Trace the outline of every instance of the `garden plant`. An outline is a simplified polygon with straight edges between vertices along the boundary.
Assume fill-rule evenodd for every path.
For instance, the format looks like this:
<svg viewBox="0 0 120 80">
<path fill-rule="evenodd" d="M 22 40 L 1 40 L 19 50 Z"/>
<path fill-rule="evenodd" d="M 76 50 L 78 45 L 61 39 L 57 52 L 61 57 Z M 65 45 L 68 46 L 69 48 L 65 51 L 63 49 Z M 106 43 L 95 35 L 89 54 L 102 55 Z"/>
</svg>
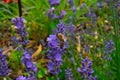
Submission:
<svg viewBox="0 0 120 80">
<path fill-rule="evenodd" d="M 120 80 L 120 0 L 1 0 L 0 3 L 0 80 Z"/>
</svg>

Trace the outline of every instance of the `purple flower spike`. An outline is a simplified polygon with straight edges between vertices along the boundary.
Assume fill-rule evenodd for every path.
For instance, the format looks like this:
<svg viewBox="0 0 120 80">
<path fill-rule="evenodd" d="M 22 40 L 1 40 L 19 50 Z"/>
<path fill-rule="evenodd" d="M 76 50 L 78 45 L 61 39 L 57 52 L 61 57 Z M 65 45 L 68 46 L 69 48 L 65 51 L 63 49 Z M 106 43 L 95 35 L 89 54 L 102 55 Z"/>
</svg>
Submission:
<svg viewBox="0 0 120 80">
<path fill-rule="evenodd" d="M 104 55 L 103 59 L 111 61 L 109 60 L 112 60 L 112 57 L 110 55 L 114 50 L 114 42 L 111 40 L 107 41 L 109 42 L 105 42 L 104 51 Z"/>
<path fill-rule="evenodd" d="M 82 64 L 81 68 L 76 69 L 79 70 L 77 71 L 81 73 L 83 79 L 88 80 L 97 80 L 97 77 L 93 77 L 92 75 L 94 72 L 94 70 L 92 68 L 92 61 L 90 60 L 86 57 L 86 58 L 82 60 Z"/>
<path fill-rule="evenodd" d="M 12 20 L 12 22 L 18 29 L 23 27 L 25 21 L 26 20 L 22 17 L 18 18 L 12 18 L 11 22 Z"/>
<path fill-rule="evenodd" d="M 66 40 L 61 40 L 59 37 L 63 35 L 63 37 L 65 33 L 65 29 L 63 28 L 65 28 L 65 24 L 62 23 L 62 21 L 59 22 L 61 23 L 57 25 L 57 27 L 56 34 L 54 34 L 50 35 L 47 39 L 48 43 L 47 44 L 48 48 L 49 48 L 47 56 L 50 61 L 49 63 L 48 61 L 48 67 L 47 65 L 49 72 L 50 70 L 50 74 L 51 73 L 54 75 L 56 75 L 60 73 L 61 71 L 60 67 L 62 64 L 62 56 L 65 52 L 66 47 L 65 42 L 66 44 Z"/>
<path fill-rule="evenodd" d="M 55 10 L 52 6 L 48 11 L 48 18 L 51 20 L 58 18 L 59 17 L 55 14 Z"/>
<path fill-rule="evenodd" d="M 22 76 L 20 76 L 15 80 L 27 80 L 26 77 Z"/>
<path fill-rule="evenodd" d="M 58 41 L 57 40 L 57 36 L 55 35 L 50 35 L 47 39 L 48 43 L 48 47 L 55 48 L 59 47 Z"/>
<path fill-rule="evenodd" d="M 74 4 L 74 0 L 68 0 L 68 2 L 70 5 L 71 6 L 75 5 Z"/>
<path fill-rule="evenodd" d="M 26 68 L 26 71 L 31 75 L 29 77 L 33 76 L 31 77 L 36 77 L 37 73 L 37 69 L 36 64 L 35 65 L 32 61 L 31 55 L 25 50 L 24 49 L 23 58 L 22 56 L 22 61 L 24 64 Z M 34 80 L 34 79 L 33 78 L 33 80 Z"/>
<path fill-rule="evenodd" d="M 14 35 L 12 38 L 14 48 L 15 47 L 17 47 L 19 42 L 20 42 L 19 39 L 17 39 Z"/>
<path fill-rule="evenodd" d="M 2 49 L 0 47 L 0 76 L 6 76 L 9 72 L 9 71 L 6 60 L 6 56 L 2 54 Z"/>
<path fill-rule="evenodd" d="M 73 6 L 72 9 L 73 12 L 77 11 L 76 10 L 76 6 Z"/>
<path fill-rule="evenodd" d="M 71 70 L 72 69 L 67 69 L 65 70 L 66 74 L 66 80 L 74 80 Z"/>
<path fill-rule="evenodd" d="M 13 42 L 16 43 L 16 41 L 20 41 L 19 42 L 20 45 L 21 43 L 24 47 L 29 41 L 26 39 L 27 33 L 27 32 L 24 25 L 25 19 L 22 17 L 18 18 L 14 18 L 11 20 L 14 25 L 16 26 L 17 30 L 18 33 L 22 40 L 18 39 L 20 40 L 17 40 L 17 39 Z M 15 39 L 14 36 L 13 39 Z"/>
<path fill-rule="evenodd" d="M 60 0 L 49 0 L 50 5 L 52 6 L 56 6 L 60 4 Z"/>
<path fill-rule="evenodd" d="M 66 25 L 62 22 L 64 21 L 60 20 L 58 25 L 57 26 L 57 33 L 61 33 L 65 35 L 65 31 Z"/>
<path fill-rule="evenodd" d="M 107 42 L 105 42 L 105 54 L 109 54 L 113 52 L 114 50 L 114 42 L 111 40 Z"/>
<path fill-rule="evenodd" d="M 61 19 L 63 19 L 66 14 L 67 13 L 63 10 L 62 10 L 59 17 Z"/>
<path fill-rule="evenodd" d="M 60 72 L 59 67 L 61 66 L 62 60 L 62 53 L 60 51 L 60 45 L 59 47 L 60 44 L 59 43 L 56 35 L 50 35 L 47 39 L 48 43 L 48 47 L 51 49 L 49 50 L 48 51 L 49 54 L 46 56 L 52 61 L 48 62 L 48 69 L 51 73 L 55 75 L 59 73 Z"/>
</svg>

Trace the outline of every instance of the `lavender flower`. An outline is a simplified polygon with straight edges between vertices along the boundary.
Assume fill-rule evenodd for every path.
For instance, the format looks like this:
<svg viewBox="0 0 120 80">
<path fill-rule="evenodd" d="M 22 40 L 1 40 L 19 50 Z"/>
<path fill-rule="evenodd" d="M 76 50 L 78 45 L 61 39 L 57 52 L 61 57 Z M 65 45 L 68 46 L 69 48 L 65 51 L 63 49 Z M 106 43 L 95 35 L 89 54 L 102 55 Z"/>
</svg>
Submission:
<svg viewBox="0 0 120 80">
<path fill-rule="evenodd" d="M 21 80 L 25 80 L 23 79 L 28 80 L 35 80 L 37 73 L 37 69 L 36 64 L 35 64 L 32 62 L 31 53 L 28 53 L 25 48 L 25 47 L 28 42 L 28 40 L 26 38 L 27 34 L 26 30 L 24 26 L 24 20 L 25 22 L 24 18 L 20 17 L 21 18 L 13 18 L 12 21 L 13 23 L 16 27 L 19 35 L 21 39 L 18 39 L 19 43 L 17 44 L 22 44 L 24 49 L 24 53 L 23 54 L 22 59 L 21 59 L 25 66 L 26 70 L 27 73 L 28 71 L 29 75 L 26 77 L 20 76 L 16 79 Z M 13 40 L 17 40 L 14 36 L 13 39 Z"/>
<path fill-rule="evenodd" d="M 117 1 L 113 1 L 115 2 L 114 7 L 119 10 L 120 6 L 120 1 L 119 0 L 115 0 Z"/>
<path fill-rule="evenodd" d="M 15 79 L 17 80 L 35 80 L 35 77 L 31 76 L 33 77 L 29 76 L 29 77 L 20 76 Z"/>
<path fill-rule="evenodd" d="M 109 4 L 110 3 L 110 1 L 105 1 L 105 2 L 103 2 L 101 0 L 98 0 L 98 2 L 97 2 L 97 6 L 99 9 L 102 9 L 104 6 L 106 6 L 106 3 Z M 105 3 L 105 2 L 107 2 Z"/>
<path fill-rule="evenodd" d="M 65 29 L 66 33 L 69 38 L 73 38 L 71 39 L 75 41 L 76 33 L 75 35 L 76 31 L 76 27 L 71 23 L 69 25 L 65 27 Z"/>
<path fill-rule="evenodd" d="M 32 77 L 33 79 L 34 80 L 37 74 L 37 67 L 36 67 L 36 64 L 35 64 L 32 61 L 31 55 L 29 53 L 28 54 L 26 50 L 25 49 L 23 55 L 22 59 L 21 59 L 25 66 L 26 68 L 26 70 L 29 73 L 29 77 Z M 34 78 L 33 77 L 34 77 Z"/>
<path fill-rule="evenodd" d="M 66 13 L 63 9 L 60 14 L 59 19 L 63 19 L 66 14 Z"/>
<path fill-rule="evenodd" d="M 57 26 L 57 31 L 55 32 L 60 33 L 61 33 L 65 35 L 66 29 L 65 31 L 66 25 L 62 22 L 64 21 L 60 20 L 58 25 Z"/>
<path fill-rule="evenodd" d="M 48 12 L 48 17 L 50 20 L 57 19 L 63 19 L 66 14 L 66 13 L 63 9 L 58 17 L 55 13 L 55 9 L 54 8 L 50 8 Z"/>
<path fill-rule="evenodd" d="M 27 80 L 27 78 L 23 76 L 19 76 L 19 77 L 15 79 L 17 80 Z"/>
<path fill-rule="evenodd" d="M 105 54 L 109 54 L 113 52 L 114 50 L 114 42 L 111 40 L 107 42 L 105 42 L 105 48 L 104 46 L 105 52 Z"/>
<path fill-rule="evenodd" d="M 34 76 L 29 76 L 29 78 L 28 76 L 26 80 L 35 80 L 36 77 Z"/>
<path fill-rule="evenodd" d="M 55 14 L 55 10 L 52 6 L 48 11 L 48 18 L 51 20 L 58 18 L 59 17 Z"/>
<path fill-rule="evenodd" d="M 88 11 L 88 7 L 86 3 L 82 3 L 80 6 L 80 10 L 83 11 L 85 10 L 83 9 L 87 9 Z"/>
<path fill-rule="evenodd" d="M 74 4 L 74 0 L 68 0 L 68 2 L 70 5 L 71 6 L 75 5 Z"/>
<path fill-rule="evenodd" d="M 55 35 L 50 35 L 47 39 L 48 43 L 48 47 L 50 47 L 51 49 L 55 49 L 60 46 L 59 45 L 59 44 L 57 40 L 57 36 Z"/>
<path fill-rule="evenodd" d="M 56 6 L 60 4 L 60 0 L 49 0 L 50 5 L 52 6 Z"/>
<path fill-rule="evenodd" d="M 59 5 L 60 1 L 61 0 L 49 0 L 49 2 L 51 6 L 51 7 L 48 12 L 48 17 L 50 20 L 55 19 L 63 19 L 66 14 L 66 13 L 63 9 L 61 12 L 59 16 L 55 14 L 55 10 L 53 6 L 55 6 Z"/>
<path fill-rule="evenodd" d="M 66 80 L 74 80 L 71 70 L 72 69 L 67 69 L 65 70 L 66 74 Z"/>
<path fill-rule="evenodd" d="M 65 33 L 65 29 L 66 25 L 62 23 L 62 21 L 60 21 L 60 22 L 57 26 L 57 29 L 55 34 L 50 35 L 47 39 L 48 44 L 47 44 L 49 49 L 48 52 L 47 56 L 50 61 L 49 63 L 48 61 L 48 69 L 50 72 L 51 73 L 54 75 L 56 75 L 60 73 L 61 71 L 60 67 L 62 64 L 62 56 L 65 52 L 66 48 L 66 44 Z"/>
<path fill-rule="evenodd" d="M 92 61 L 90 60 L 86 57 L 86 58 L 82 60 L 82 64 L 81 68 L 78 68 L 78 72 L 80 72 L 82 76 L 83 79 L 88 80 L 97 80 L 97 77 L 93 77 L 92 75 L 94 72 L 94 70 L 92 68 Z"/>
<path fill-rule="evenodd" d="M 74 0 L 68 0 L 68 2 L 70 5 L 72 9 L 73 14 L 72 19 L 73 17 L 73 21 L 75 21 L 76 13 L 76 6 L 74 4 Z M 69 16 L 69 18 L 70 18 L 70 17 Z"/>
<path fill-rule="evenodd" d="M 9 71 L 6 60 L 6 56 L 2 54 L 2 49 L 0 49 L 0 76 L 6 76 L 9 72 Z"/>
<path fill-rule="evenodd" d="M 72 8 L 72 12 L 75 12 L 76 10 L 76 6 L 73 6 Z"/>
<path fill-rule="evenodd" d="M 56 35 L 49 35 L 51 36 L 47 38 L 48 43 L 48 47 L 51 49 L 49 50 L 48 51 L 49 54 L 48 55 L 47 54 L 48 58 L 52 61 L 48 62 L 48 69 L 52 74 L 56 75 L 61 72 L 60 67 L 62 64 L 62 49 L 60 49 L 60 44 L 59 46 L 58 40 Z"/>
<path fill-rule="evenodd" d="M 90 9 L 88 14 L 86 14 L 86 18 L 87 16 L 92 22 L 96 22 L 97 21 L 97 17 L 93 10 L 94 9 Z"/>
<path fill-rule="evenodd" d="M 27 34 L 26 30 L 24 26 L 25 19 L 21 17 L 19 18 L 14 18 L 11 20 L 12 22 L 16 27 L 18 33 L 21 38 L 20 40 L 19 38 L 20 43 L 18 44 L 22 44 L 24 47 L 28 42 L 28 40 L 26 38 Z M 14 37 L 14 39 L 15 39 L 15 38 Z"/>
<path fill-rule="evenodd" d="M 12 20 L 12 22 L 18 29 L 23 28 L 25 19 L 21 17 L 19 18 L 12 18 L 11 22 Z"/>
<path fill-rule="evenodd" d="M 89 46 L 85 45 L 84 47 L 84 51 L 88 53 L 89 53 Z"/>
<path fill-rule="evenodd" d="M 17 39 L 14 35 L 12 38 L 13 46 L 16 47 L 18 46 L 18 43 L 20 43 L 19 39 Z"/>
<path fill-rule="evenodd" d="M 114 42 L 111 40 L 107 42 L 105 42 L 104 53 L 105 53 L 103 58 L 106 60 L 110 60 L 108 61 L 112 60 L 112 57 L 110 55 L 114 50 Z"/>
</svg>

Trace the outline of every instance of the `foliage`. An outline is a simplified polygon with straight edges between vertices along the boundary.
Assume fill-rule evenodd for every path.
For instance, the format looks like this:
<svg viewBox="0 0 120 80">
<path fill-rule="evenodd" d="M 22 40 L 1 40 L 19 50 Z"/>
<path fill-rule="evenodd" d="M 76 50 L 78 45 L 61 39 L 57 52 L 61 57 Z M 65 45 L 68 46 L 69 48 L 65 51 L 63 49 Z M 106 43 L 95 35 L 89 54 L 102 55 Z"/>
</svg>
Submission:
<svg viewBox="0 0 120 80">
<path fill-rule="evenodd" d="M 95 76 L 94 78 L 100 80 L 120 80 L 120 53 L 119 55 L 120 49 L 120 21 L 119 23 L 120 17 L 120 2 L 116 0 L 117 1 L 111 0 L 28 0 L 22 0 L 22 15 L 25 19 L 24 24 L 20 27 L 26 29 L 25 33 L 29 34 L 22 37 L 18 33 L 25 34 L 22 32 L 18 32 L 18 25 L 13 26 L 10 20 L 14 17 L 19 15 L 18 8 L 18 3 L 15 2 L 3 4 L 4 3 L 0 2 L 0 45 L 3 49 L 3 54 L 6 54 L 7 58 L 6 59 L 10 72 L 7 76 L 3 76 L 7 79 L 17 79 L 19 75 L 22 78 L 27 77 L 31 77 L 28 73 L 32 72 L 26 69 L 32 66 L 27 66 L 26 62 L 28 57 L 24 52 L 26 50 L 29 55 L 29 60 L 30 60 L 32 65 L 36 63 L 37 67 L 37 74 L 36 79 L 41 80 L 58 80 L 56 79 L 63 80 L 91 80 Z M 21 43 L 23 40 L 25 36 L 29 42 L 24 45 L 19 43 L 17 47 L 13 46 L 12 36 L 16 36 L 16 37 Z M 23 64 L 21 60 L 24 55 L 26 58 Z M 10 51 L 6 51 L 6 47 L 9 48 L 13 47 Z M 20 19 L 19 21 L 15 20 L 20 24 Z M 0 76 L 0 80 L 4 78 Z M 22 49 L 18 50 L 19 46 Z M 58 72 L 57 75 L 53 73 Z M 49 13 L 50 10 L 51 16 Z M 4 52 L 10 53 L 8 54 Z M 24 78 L 27 79 L 29 78 Z"/>
</svg>

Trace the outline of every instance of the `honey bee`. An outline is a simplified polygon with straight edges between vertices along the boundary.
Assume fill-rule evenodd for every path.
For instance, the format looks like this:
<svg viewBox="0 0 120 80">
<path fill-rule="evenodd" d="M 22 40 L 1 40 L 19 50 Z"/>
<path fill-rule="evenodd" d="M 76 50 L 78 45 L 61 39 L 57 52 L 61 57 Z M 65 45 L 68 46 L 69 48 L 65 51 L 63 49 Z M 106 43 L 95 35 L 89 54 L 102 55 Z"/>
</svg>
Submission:
<svg viewBox="0 0 120 80">
<path fill-rule="evenodd" d="M 57 33 L 57 36 L 59 40 L 65 42 L 67 40 L 65 36 L 61 33 Z"/>
<path fill-rule="evenodd" d="M 66 38 L 62 33 L 57 33 L 57 36 L 60 41 L 60 46 L 62 49 L 64 45 L 64 41 L 65 43 L 67 39 Z"/>
</svg>

